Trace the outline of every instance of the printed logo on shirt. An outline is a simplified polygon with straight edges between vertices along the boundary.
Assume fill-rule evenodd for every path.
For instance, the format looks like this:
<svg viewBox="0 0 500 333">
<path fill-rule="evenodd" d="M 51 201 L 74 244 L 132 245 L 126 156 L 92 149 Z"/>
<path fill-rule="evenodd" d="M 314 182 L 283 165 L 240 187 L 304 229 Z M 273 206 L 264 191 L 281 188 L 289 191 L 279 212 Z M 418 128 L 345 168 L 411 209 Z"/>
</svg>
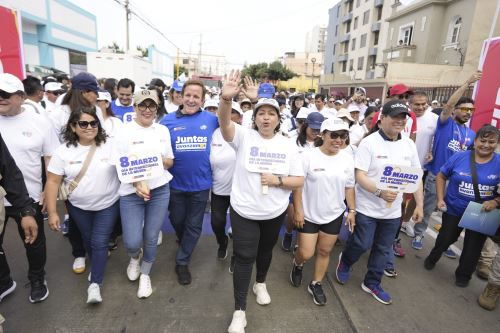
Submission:
<svg viewBox="0 0 500 333">
<path fill-rule="evenodd" d="M 322 172 L 326 170 L 323 168 L 316 168 L 311 171 L 316 172 Z"/>
<path fill-rule="evenodd" d="M 32 132 L 24 131 L 23 130 L 22 135 L 27 137 L 31 137 L 33 133 Z"/>
<path fill-rule="evenodd" d="M 389 157 L 387 156 L 381 155 L 377 155 L 376 158 L 379 159 L 386 159 Z"/>
<path fill-rule="evenodd" d="M 461 176 L 469 177 L 472 176 L 468 173 L 460 171 L 459 174 Z"/>
<path fill-rule="evenodd" d="M 211 146 L 212 144 L 212 147 L 221 147 L 224 145 L 215 143 L 212 142 Z"/>
<path fill-rule="evenodd" d="M 205 151 L 207 145 L 208 139 L 207 137 L 199 136 L 189 136 L 185 137 L 181 136 L 178 136 L 175 143 L 177 152 L 188 151 Z"/>
<path fill-rule="evenodd" d="M 459 185 L 458 192 L 463 195 L 471 197 L 475 197 L 474 193 L 473 184 L 471 183 L 466 182 L 462 181 Z M 495 190 L 495 186 L 493 186 L 478 184 L 479 193 L 481 197 L 486 197 L 493 196 L 494 190 Z"/>
<path fill-rule="evenodd" d="M 82 164 L 82 161 L 69 161 L 69 164 L 72 165 L 78 164 Z"/>
<path fill-rule="evenodd" d="M 206 130 L 207 129 L 207 125 L 204 124 L 200 126 L 201 131 L 202 130 Z"/>
<path fill-rule="evenodd" d="M 134 141 L 133 140 L 132 145 L 144 144 L 144 141 Z"/>
<path fill-rule="evenodd" d="M 493 180 L 498 178 L 500 176 L 493 174 L 490 175 L 489 176 L 488 174 L 487 179 L 492 179 Z"/>
<path fill-rule="evenodd" d="M 184 126 L 177 126 L 179 127 L 174 127 L 174 129 L 172 130 L 177 131 L 184 130 L 187 128 Z"/>
</svg>

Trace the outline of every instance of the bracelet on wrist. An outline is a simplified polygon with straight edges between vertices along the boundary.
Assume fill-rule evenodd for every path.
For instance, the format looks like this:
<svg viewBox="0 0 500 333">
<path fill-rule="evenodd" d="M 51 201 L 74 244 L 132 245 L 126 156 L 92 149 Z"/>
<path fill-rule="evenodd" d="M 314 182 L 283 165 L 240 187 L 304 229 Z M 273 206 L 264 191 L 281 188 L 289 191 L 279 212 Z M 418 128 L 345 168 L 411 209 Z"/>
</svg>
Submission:
<svg viewBox="0 0 500 333">
<path fill-rule="evenodd" d="M 226 102 L 232 102 L 232 99 L 230 98 L 226 98 L 222 96 L 220 96 L 220 99 Z"/>
</svg>

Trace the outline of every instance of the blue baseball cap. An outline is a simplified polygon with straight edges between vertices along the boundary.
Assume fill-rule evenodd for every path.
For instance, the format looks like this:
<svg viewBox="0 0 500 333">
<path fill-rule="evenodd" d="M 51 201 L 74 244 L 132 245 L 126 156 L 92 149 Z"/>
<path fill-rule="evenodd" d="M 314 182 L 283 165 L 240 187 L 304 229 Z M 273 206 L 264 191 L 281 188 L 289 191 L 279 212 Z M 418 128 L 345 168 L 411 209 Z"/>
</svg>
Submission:
<svg viewBox="0 0 500 333">
<path fill-rule="evenodd" d="M 274 86 L 272 84 L 268 83 L 263 83 L 259 86 L 258 91 L 258 98 L 271 98 L 274 96 L 275 90 Z"/>
<path fill-rule="evenodd" d="M 317 112 L 312 112 L 307 116 L 306 121 L 306 123 L 310 128 L 318 130 L 320 129 L 322 124 L 324 120 L 324 116 L 321 113 Z"/>
<path fill-rule="evenodd" d="M 98 87 L 97 80 L 95 76 L 87 72 L 81 72 L 75 76 L 71 79 L 72 87 L 72 89 L 78 89 L 84 91 L 93 91 L 98 92 L 99 88 Z"/>
<path fill-rule="evenodd" d="M 172 89 L 178 92 L 182 92 L 182 87 L 183 89 L 184 82 L 178 81 L 180 80 L 175 80 L 172 85 L 171 89 Z"/>
</svg>

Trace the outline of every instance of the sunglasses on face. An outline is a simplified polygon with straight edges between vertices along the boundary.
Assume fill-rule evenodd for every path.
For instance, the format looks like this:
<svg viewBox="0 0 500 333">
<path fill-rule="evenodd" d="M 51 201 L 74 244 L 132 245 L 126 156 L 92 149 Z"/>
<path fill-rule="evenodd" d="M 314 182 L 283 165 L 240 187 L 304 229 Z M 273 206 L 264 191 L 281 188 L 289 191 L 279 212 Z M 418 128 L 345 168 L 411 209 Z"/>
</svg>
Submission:
<svg viewBox="0 0 500 333">
<path fill-rule="evenodd" d="M 475 107 L 470 108 L 468 107 L 459 107 L 461 108 L 456 108 L 463 112 L 471 113 L 471 114 L 475 112 Z"/>
<path fill-rule="evenodd" d="M 142 104 L 137 105 L 139 111 L 146 111 L 148 109 L 153 112 L 156 112 L 158 108 L 159 107 L 155 104 L 148 104 L 150 105 Z"/>
<path fill-rule="evenodd" d="M 49 91 L 48 93 L 52 94 L 56 96 L 58 96 L 62 94 L 62 92 L 56 91 Z"/>
<path fill-rule="evenodd" d="M 94 120 L 92 121 L 77 121 L 78 126 L 82 129 L 87 129 L 90 124 L 91 128 L 97 128 L 99 123 L 98 120 Z"/>
<path fill-rule="evenodd" d="M 5 91 L 1 90 L 0 91 L 0 97 L 3 99 L 10 99 L 11 96 L 15 94 L 13 93 L 9 93 Z"/>
<path fill-rule="evenodd" d="M 340 138 L 340 139 L 345 140 L 348 138 L 348 133 L 342 132 L 330 132 L 330 138 L 333 140 Z"/>
<path fill-rule="evenodd" d="M 407 99 L 409 98 L 409 94 L 405 93 L 406 94 L 402 94 L 398 95 L 398 98 L 401 99 Z"/>
</svg>

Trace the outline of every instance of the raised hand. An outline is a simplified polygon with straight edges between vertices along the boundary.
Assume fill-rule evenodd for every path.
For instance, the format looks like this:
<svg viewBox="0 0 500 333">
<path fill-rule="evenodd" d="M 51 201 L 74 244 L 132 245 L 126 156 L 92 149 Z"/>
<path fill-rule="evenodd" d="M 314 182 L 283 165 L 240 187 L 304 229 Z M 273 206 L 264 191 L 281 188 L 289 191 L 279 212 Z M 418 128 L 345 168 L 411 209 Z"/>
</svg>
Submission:
<svg viewBox="0 0 500 333">
<path fill-rule="evenodd" d="M 242 85 L 240 83 L 241 75 L 239 70 L 231 70 L 230 74 L 229 75 L 222 88 L 221 97 L 223 99 L 230 100 L 235 96 L 238 94 L 241 89 Z"/>
<path fill-rule="evenodd" d="M 256 100 L 258 96 L 258 85 L 256 81 L 255 81 L 250 77 L 246 76 L 244 79 L 244 87 L 242 90 L 247 98 L 248 98 L 252 101 Z"/>
</svg>

